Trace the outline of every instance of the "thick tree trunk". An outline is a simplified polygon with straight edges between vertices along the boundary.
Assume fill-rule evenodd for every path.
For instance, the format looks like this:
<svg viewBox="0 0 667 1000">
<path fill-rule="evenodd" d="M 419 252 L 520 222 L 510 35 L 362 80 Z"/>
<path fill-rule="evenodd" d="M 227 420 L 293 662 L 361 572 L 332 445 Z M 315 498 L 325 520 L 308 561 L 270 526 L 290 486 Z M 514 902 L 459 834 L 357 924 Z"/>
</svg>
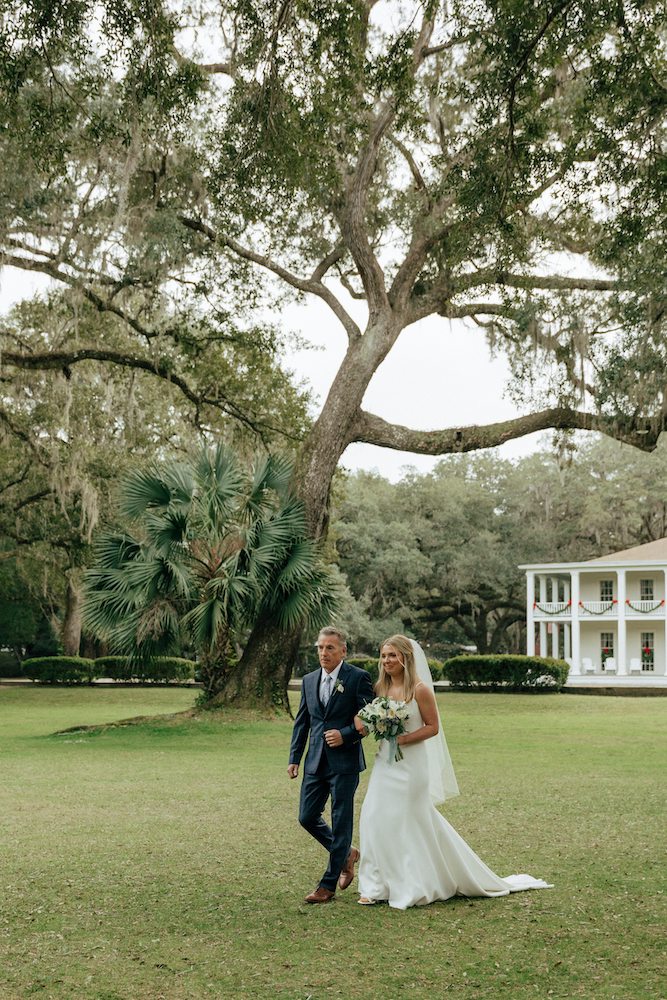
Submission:
<svg viewBox="0 0 667 1000">
<path fill-rule="evenodd" d="M 265 710 L 284 710 L 290 712 L 287 688 L 298 652 L 301 630 L 287 633 L 280 629 L 268 617 L 257 621 L 246 645 L 242 658 L 230 675 L 222 691 L 208 703 L 208 707 L 213 708 L 225 705 L 245 706 Z"/>
<path fill-rule="evenodd" d="M 214 648 L 208 650 L 201 656 L 200 665 L 205 694 L 211 704 L 224 689 L 235 669 L 235 650 L 228 633 L 224 632 L 219 638 Z"/>
<path fill-rule="evenodd" d="M 333 384 L 321 413 L 298 456 L 294 484 L 295 493 L 305 502 L 311 537 L 318 540 L 326 536 L 329 519 L 329 498 L 331 483 L 341 456 L 354 437 L 354 431 L 364 394 L 373 375 L 395 341 L 402 326 L 391 314 L 380 318 L 366 330 L 364 336 L 352 342 Z M 211 704 L 247 705 L 266 709 L 280 707 L 289 711 L 287 688 L 299 646 L 301 630 L 286 634 L 268 619 L 260 619 L 255 624 L 241 660 L 221 693 Z"/>
<path fill-rule="evenodd" d="M 62 642 L 64 654 L 70 656 L 79 656 L 82 622 L 82 593 L 78 579 L 78 571 L 70 570 L 67 575 L 67 580 L 64 618 L 62 628 Z"/>
</svg>

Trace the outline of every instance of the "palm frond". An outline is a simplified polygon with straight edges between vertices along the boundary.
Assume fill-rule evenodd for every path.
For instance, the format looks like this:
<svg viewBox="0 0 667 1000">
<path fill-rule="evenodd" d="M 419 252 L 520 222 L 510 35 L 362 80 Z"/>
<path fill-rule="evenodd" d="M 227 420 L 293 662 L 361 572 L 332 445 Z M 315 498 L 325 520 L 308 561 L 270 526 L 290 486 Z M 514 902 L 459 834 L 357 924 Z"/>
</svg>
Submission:
<svg viewBox="0 0 667 1000">
<path fill-rule="evenodd" d="M 250 490 L 243 506 L 242 517 L 246 523 L 258 518 L 266 517 L 276 507 L 278 502 L 286 498 L 293 471 L 292 463 L 286 456 L 274 455 L 266 455 L 258 458 L 255 462 Z"/>
<path fill-rule="evenodd" d="M 339 579 L 333 575 L 329 569 L 321 565 L 315 565 L 309 576 L 296 581 L 292 588 L 277 587 L 271 591 L 267 603 L 267 609 L 276 619 L 281 627 L 288 630 L 303 625 L 310 627 L 318 627 L 332 618 L 340 604 L 342 596 L 342 591 Z"/>
<path fill-rule="evenodd" d="M 276 580 L 276 586 L 289 590 L 303 582 L 312 580 L 317 551 L 315 543 L 308 539 L 302 539 L 293 543 L 288 551 L 286 561 L 279 571 Z"/>
<path fill-rule="evenodd" d="M 123 484 L 119 506 L 121 516 L 132 522 L 141 519 L 147 510 L 162 509 L 167 509 L 171 501 L 171 491 L 162 472 L 155 468 L 133 470 L 127 477 Z"/>
<path fill-rule="evenodd" d="M 166 555 L 176 546 L 181 546 L 185 544 L 188 538 L 190 521 L 187 511 L 182 509 L 169 509 L 158 513 L 148 513 L 144 516 L 143 521 L 152 544 L 159 553 Z"/>
<path fill-rule="evenodd" d="M 142 610 L 138 618 L 136 629 L 136 645 L 138 650 L 146 651 L 147 645 L 164 647 L 169 645 L 178 637 L 179 629 L 179 616 L 177 608 L 169 601 L 164 599 L 160 599 L 153 602 Z"/>
<path fill-rule="evenodd" d="M 215 597 L 195 605 L 183 618 L 181 623 L 191 634 L 196 645 L 200 648 L 210 649 L 215 643 L 225 624 L 221 604 Z"/>
<path fill-rule="evenodd" d="M 219 531 L 221 526 L 227 522 L 238 502 L 238 498 L 244 489 L 245 477 L 236 457 L 232 451 L 219 443 L 214 450 L 201 449 L 196 461 L 196 475 L 199 493 L 198 504 L 198 515 L 207 522 L 209 530 Z"/>
<path fill-rule="evenodd" d="M 287 500 L 294 471 L 293 461 L 287 456 L 279 454 L 271 454 L 262 464 L 261 478 L 266 489 L 273 490 L 283 500 Z M 259 462 L 255 469 L 255 480 L 259 474 Z"/>
<path fill-rule="evenodd" d="M 98 537 L 94 547 L 94 552 L 97 565 L 101 568 L 108 569 L 117 568 L 134 559 L 138 558 L 142 550 L 141 543 L 127 533 L 105 532 Z"/>
</svg>

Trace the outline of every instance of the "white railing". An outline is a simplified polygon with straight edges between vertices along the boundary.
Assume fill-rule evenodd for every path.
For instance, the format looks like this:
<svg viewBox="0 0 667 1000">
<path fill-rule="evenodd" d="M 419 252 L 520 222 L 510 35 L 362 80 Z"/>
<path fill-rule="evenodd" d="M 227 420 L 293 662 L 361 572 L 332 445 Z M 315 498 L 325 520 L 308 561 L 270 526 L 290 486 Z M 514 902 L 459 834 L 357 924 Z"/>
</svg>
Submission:
<svg viewBox="0 0 667 1000">
<path fill-rule="evenodd" d="M 617 616 L 617 603 L 615 600 L 607 601 L 579 601 L 580 610 L 585 614 L 600 616 L 605 615 Z"/>
<path fill-rule="evenodd" d="M 636 612 L 649 616 L 664 616 L 665 600 L 640 600 L 626 599 L 626 614 L 630 614 Z"/>
<path fill-rule="evenodd" d="M 571 601 L 555 602 L 550 602 L 536 601 L 534 604 L 534 613 L 537 615 L 543 614 L 548 615 L 564 615 L 571 613 Z"/>
</svg>

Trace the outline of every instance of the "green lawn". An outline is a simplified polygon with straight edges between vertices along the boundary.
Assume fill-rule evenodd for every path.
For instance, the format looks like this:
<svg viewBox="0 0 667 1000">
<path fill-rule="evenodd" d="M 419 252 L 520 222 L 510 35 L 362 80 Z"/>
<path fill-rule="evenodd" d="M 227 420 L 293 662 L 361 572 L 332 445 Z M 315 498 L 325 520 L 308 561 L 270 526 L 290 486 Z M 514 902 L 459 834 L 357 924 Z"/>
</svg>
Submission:
<svg viewBox="0 0 667 1000">
<path fill-rule="evenodd" d="M 450 694 L 440 700 L 462 795 L 443 810 L 457 829 L 500 875 L 526 871 L 555 883 L 555 889 L 496 899 L 455 900 L 405 912 L 357 906 L 354 887 L 323 908 L 301 903 L 323 870 L 324 853 L 296 824 L 298 785 L 285 777 L 290 721 L 251 721 L 234 712 L 219 720 L 141 725 L 88 734 L 51 735 L 58 728 L 189 708 L 194 694 L 186 689 L 94 689 L 0 688 L 0 999 L 13 1000 L 32 997 L 92 1000 L 180 1000 L 184 998 L 441 998 L 665 998 L 665 796 L 667 699 Z"/>
</svg>

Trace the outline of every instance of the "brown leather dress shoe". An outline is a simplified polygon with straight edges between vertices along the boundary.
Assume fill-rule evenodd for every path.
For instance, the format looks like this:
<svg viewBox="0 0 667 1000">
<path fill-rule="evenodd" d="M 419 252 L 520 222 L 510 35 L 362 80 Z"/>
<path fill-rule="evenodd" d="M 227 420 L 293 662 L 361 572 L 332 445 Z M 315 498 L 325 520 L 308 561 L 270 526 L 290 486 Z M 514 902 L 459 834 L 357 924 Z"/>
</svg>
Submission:
<svg viewBox="0 0 667 1000">
<path fill-rule="evenodd" d="M 350 852 L 346 861 L 345 866 L 342 870 L 339 879 L 338 885 L 341 890 L 345 890 L 353 881 L 355 873 L 355 865 L 361 856 L 359 850 L 355 848 L 351 848 Z"/>
<path fill-rule="evenodd" d="M 319 887 L 306 897 L 304 901 L 310 904 L 318 904 L 327 903 L 334 900 L 335 892 L 320 885 Z"/>
</svg>

